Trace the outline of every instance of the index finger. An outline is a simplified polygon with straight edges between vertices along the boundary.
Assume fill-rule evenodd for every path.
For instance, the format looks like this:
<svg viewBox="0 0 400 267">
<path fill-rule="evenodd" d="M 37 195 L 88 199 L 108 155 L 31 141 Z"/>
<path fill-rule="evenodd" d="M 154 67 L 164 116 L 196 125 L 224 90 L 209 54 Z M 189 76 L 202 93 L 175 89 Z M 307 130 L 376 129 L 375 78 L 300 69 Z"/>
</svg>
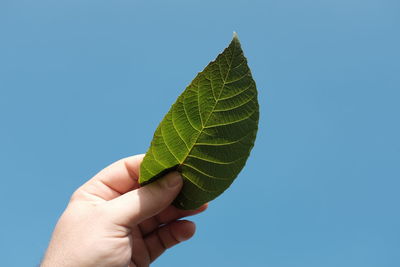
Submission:
<svg viewBox="0 0 400 267">
<path fill-rule="evenodd" d="M 78 189 L 78 191 L 82 191 L 101 198 L 105 200 L 109 200 L 139 187 L 138 179 L 139 177 L 139 168 L 145 154 L 140 154 L 130 157 L 124 158 L 113 163 L 107 167 L 102 170 Z"/>
</svg>

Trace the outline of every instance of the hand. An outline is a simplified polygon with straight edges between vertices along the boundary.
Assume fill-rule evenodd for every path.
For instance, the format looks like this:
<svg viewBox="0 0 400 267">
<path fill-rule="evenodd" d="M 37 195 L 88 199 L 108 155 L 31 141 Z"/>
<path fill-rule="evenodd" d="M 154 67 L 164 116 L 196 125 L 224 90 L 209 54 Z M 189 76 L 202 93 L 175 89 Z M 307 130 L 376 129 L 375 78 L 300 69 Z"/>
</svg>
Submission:
<svg viewBox="0 0 400 267">
<path fill-rule="evenodd" d="M 195 231 L 195 223 L 185 220 L 177 220 L 183 217 L 196 214 L 206 209 L 206 205 L 194 211 L 188 211 L 180 210 L 170 205 L 182 187 L 182 179 L 178 172 L 172 172 L 155 182 L 140 188 L 138 182 L 139 168 L 144 155 L 137 155 L 116 162 L 103 170 L 77 190 L 72 196 L 69 204 L 57 223 L 41 267 L 59 267 L 70 266 L 78 267 L 91 266 L 131 266 L 141 267 L 147 266 L 167 249 L 192 237 Z"/>
</svg>

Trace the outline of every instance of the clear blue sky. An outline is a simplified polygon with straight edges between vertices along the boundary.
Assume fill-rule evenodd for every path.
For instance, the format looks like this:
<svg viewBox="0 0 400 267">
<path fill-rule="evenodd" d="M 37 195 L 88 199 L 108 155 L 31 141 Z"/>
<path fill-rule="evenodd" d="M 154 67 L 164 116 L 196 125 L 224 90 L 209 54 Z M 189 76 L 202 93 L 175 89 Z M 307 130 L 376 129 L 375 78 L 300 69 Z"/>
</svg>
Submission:
<svg viewBox="0 0 400 267">
<path fill-rule="evenodd" d="M 227 192 L 211 203 L 207 212 L 194 218 L 198 226 L 197 236 L 166 253 L 154 266 L 188 266 L 359 267 L 400 267 L 400 103 L 400 2 L 396 0 L 241 0 L 179 0 L 161 1 L 111 0 L 0 0 L 0 131 L 1 209 L 0 232 L 1 266 L 33 266 L 39 263 L 55 223 L 73 191 L 102 168 L 120 158 L 146 151 L 156 126 L 180 93 L 203 67 L 228 45 L 233 31 L 237 31 L 258 87 L 261 112 L 260 126 L 256 145 L 245 168 Z"/>
</svg>

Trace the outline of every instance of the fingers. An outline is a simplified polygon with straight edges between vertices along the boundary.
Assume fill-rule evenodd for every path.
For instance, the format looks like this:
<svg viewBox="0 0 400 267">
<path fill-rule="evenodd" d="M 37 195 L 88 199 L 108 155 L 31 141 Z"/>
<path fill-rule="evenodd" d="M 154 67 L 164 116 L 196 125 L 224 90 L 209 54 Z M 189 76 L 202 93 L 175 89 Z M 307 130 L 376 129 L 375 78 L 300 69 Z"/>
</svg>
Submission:
<svg viewBox="0 0 400 267">
<path fill-rule="evenodd" d="M 139 187 L 138 182 L 140 164 L 143 160 L 144 154 L 141 154 L 122 159 L 110 165 L 101 171 L 77 190 L 74 196 L 80 197 L 82 192 L 98 197 L 105 200 L 109 200 L 117 197 L 127 192 Z"/>
<path fill-rule="evenodd" d="M 181 176 L 178 172 L 172 172 L 157 181 L 135 190 L 129 192 L 119 197 L 105 203 L 105 204 L 114 223 L 128 227 L 136 225 L 149 218 L 159 213 L 168 207 L 179 192 L 183 184 Z"/>
<path fill-rule="evenodd" d="M 140 229 L 142 234 L 145 235 L 153 231 L 161 225 L 170 223 L 171 222 L 180 219 L 184 217 L 195 215 L 202 212 L 207 209 L 208 205 L 209 204 L 205 204 L 199 208 L 195 210 L 182 210 L 177 208 L 173 206 L 170 206 L 160 213 L 155 216 L 148 219 L 142 222 L 139 226 Z"/>
<path fill-rule="evenodd" d="M 195 225 L 192 221 L 183 220 L 181 221 L 175 221 L 169 224 L 163 226 L 149 235 L 144 240 L 148 250 L 151 262 L 161 255 L 165 250 L 183 241 L 190 239 L 194 235 L 195 231 Z"/>
</svg>

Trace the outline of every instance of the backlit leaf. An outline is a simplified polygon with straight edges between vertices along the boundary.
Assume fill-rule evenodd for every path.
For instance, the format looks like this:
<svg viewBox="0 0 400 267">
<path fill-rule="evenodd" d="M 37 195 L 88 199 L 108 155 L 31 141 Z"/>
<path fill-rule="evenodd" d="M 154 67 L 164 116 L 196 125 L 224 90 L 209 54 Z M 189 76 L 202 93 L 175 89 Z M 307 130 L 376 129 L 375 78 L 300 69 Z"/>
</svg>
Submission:
<svg viewBox="0 0 400 267">
<path fill-rule="evenodd" d="M 182 190 L 172 204 L 183 209 L 195 209 L 215 198 L 227 189 L 242 169 L 254 144 L 258 127 L 259 111 L 256 86 L 236 34 L 228 47 L 198 75 L 178 98 L 157 128 L 150 146 L 141 165 L 139 183 L 144 185 L 154 181 L 168 172 L 174 170 L 179 171 L 185 181 Z"/>
</svg>

